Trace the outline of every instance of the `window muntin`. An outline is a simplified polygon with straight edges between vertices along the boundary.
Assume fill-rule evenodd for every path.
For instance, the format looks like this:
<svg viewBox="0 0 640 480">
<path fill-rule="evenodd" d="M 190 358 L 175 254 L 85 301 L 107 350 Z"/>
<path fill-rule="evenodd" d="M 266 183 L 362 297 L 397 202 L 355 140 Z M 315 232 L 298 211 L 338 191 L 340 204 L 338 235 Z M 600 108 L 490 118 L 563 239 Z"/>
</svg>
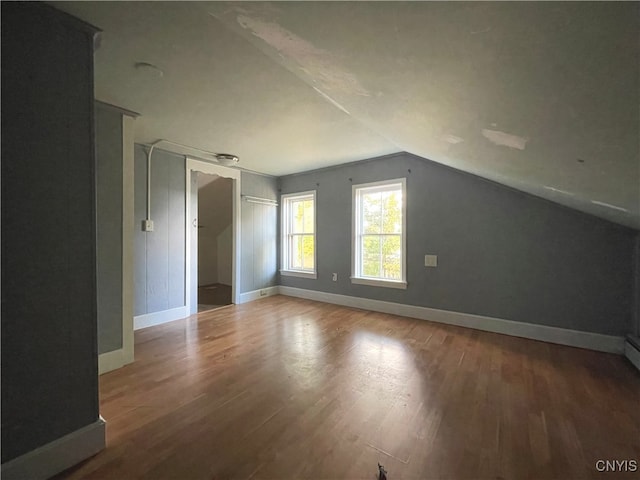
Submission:
<svg viewBox="0 0 640 480">
<path fill-rule="evenodd" d="M 405 273 L 405 210 L 406 185 L 405 178 L 387 181 L 353 186 L 354 228 L 352 274 L 352 282 L 400 288 L 406 288 Z"/>
<path fill-rule="evenodd" d="M 316 276 L 316 247 L 315 234 L 316 198 L 315 191 L 292 194 L 282 195 L 282 274 L 287 275 Z"/>
</svg>

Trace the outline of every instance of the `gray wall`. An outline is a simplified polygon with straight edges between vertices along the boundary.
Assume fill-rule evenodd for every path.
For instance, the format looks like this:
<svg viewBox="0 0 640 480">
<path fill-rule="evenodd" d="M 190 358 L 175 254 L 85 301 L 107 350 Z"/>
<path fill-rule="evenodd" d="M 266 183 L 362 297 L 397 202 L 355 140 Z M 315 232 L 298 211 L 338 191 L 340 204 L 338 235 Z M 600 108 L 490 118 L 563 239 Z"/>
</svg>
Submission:
<svg viewBox="0 0 640 480">
<path fill-rule="evenodd" d="M 135 288 L 135 302 L 134 315 L 139 315 L 167 310 L 185 305 L 185 161 L 183 156 L 176 155 L 157 149 L 153 152 L 151 162 L 151 219 L 154 223 L 154 232 L 143 232 L 141 228 L 142 221 L 146 218 L 147 195 L 146 188 L 147 169 L 145 148 L 139 145 L 135 145 L 135 203 L 134 246 L 135 272 L 134 276 Z"/>
<path fill-rule="evenodd" d="M 539 324 L 617 335 L 632 331 L 634 231 L 548 202 L 408 154 L 397 155 L 303 174 L 281 177 L 280 182 L 282 194 L 317 189 L 317 248 L 318 280 L 282 276 L 280 281 L 283 285 Z M 350 284 L 351 262 L 351 185 L 401 177 L 407 177 L 407 291 Z M 424 268 L 424 254 L 438 254 L 438 268 Z M 339 282 L 331 282 L 331 272 L 338 272 Z"/>
<path fill-rule="evenodd" d="M 2 303 L 1 321 L 2 459 L 3 463 L 98 421 L 98 364 L 96 331 L 95 178 L 93 90 L 93 30 L 69 16 L 40 3 L 22 2 L 2 2 L 2 83 Z"/>
<path fill-rule="evenodd" d="M 629 333 L 633 333 L 636 337 L 640 337 L 640 232 L 636 234 L 635 241 L 634 276 L 634 296 L 635 306 L 634 310 L 635 318 L 635 328 Z"/>
<path fill-rule="evenodd" d="M 275 285 L 277 284 L 277 244 L 278 240 L 277 227 L 278 208 L 273 206 L 258 204 L 241 201 L 241 292 L 248 292 Z M 241 182 L 242 194 L 268 199 L 277 200 L 278 196 L 276 178 L 254 174 L 242 172 Z"/>
<path fill-rule="evenodd" d="M 98 333 L 98 350 L 100 354 L 122 348 L 122 240 L 123 236 L 122 225 L 123 192 L 122 135 L 122 114 L 96 103 L 95 117 L 96 121 L 97 201 L 97 311 Z"/>
</svg>

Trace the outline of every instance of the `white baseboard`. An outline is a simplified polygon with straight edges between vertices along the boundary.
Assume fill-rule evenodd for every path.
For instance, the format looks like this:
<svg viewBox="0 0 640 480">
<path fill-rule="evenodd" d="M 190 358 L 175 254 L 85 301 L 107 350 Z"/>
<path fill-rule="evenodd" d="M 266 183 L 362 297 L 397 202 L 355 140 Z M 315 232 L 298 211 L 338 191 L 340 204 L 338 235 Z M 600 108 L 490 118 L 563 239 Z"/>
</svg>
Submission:
<svg viewBox="0 0 640 480">
<path fill-rule="evenodd" d="M 106 352 L 99 355 L 98 360 L 99 371 L 99 375 L 115 370 L 133 362 L 133 358 L 128 358 L 123 348 L 109 352 Z"/>
<path fill-rule="evenodd" d="M 144 328 L 158 325 L 185 318 L 190 315 L 186 306 L 182 306 L 176 308 L 148 314 L 145 314 L 134 317 L 134 330 L 138 330 Z"/>
<path fill-rule="evenodd" d="M 281 287 L 276 286 L 272 286 L 261 289 L 243 293 L 240 294 L 240 304 L 250 302 L 262 298 L 278 294 Z"/>
<path fill-rule="evenodd" d="M 640 351 L 628 341 L 625 341 L 624 350 L 624 354 L 629 361 L 640 371 Z"/>
<path fill-rule="evenodd" d="M 105 421 L 100 417 L 97 421 L 10 461 L 2 464 L 0 473 L 3 480 L 45 480 L 94 455 L 105 448 Z"/>
<path fill-rule="evenodd" d="M 279 286 L 279 294 L 351 307 L 409 317 L 503 334 L 593 350 L 620 354 L 624 353 L 624 338 L 620 337 L 535 324 L 526 323 L 483 316 L 389 302 L 322 292 L 285 286 Z"/>
</svg>

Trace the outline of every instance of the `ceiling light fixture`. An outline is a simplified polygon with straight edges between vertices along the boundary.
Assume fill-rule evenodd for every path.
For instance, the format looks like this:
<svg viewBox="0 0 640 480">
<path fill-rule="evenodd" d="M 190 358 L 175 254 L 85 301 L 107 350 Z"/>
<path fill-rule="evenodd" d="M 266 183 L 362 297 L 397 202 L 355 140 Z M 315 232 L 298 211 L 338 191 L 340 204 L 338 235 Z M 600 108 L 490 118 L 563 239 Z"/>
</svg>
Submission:
<svg viewBox="0 0 640 480">
<path fill-rule="evenodd" d="M 216 153 L 215 156 L 217 162 L 224 166 L 230 166 L 235 165 L 239 162 L 239 158 L 236 156 L 231 154 L 221 153 Z"/>
<path fill-rule="evenodd" d="M 213 161 L 223 166 L 234 166 L 238 164 L 239 160 L 237 155 L 226 153 L 217 153 L 186 145 L 164 139 L 160 139 L 150 145 L 152 152 L 154 148 L 162 148 L 167 151 L 181 155 L 189 156 L 207 161 Z"/>
</svg>

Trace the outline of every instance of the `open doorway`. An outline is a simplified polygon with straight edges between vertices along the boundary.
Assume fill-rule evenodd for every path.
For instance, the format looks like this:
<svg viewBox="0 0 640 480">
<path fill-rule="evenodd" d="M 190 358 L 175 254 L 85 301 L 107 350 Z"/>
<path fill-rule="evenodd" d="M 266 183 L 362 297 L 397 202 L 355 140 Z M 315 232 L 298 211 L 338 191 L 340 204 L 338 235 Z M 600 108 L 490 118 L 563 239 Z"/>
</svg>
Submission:
<svg viewBox="0 0 640 480">
<path fill-rule="evenodd" d="M 198 276 L 198 229 L 205 232 L 206 228 L 199 229 L 197 225 L 207 226 L 204 220 L 199 220 L 198 215 L 198 177 L 203 174 L 214 175 L 231 183 L 231 209 L 232 223 L 231 260 L 231 302 L 235 304 L 240 303 L 240 249 L 241 235 L 240 226 L 241 172 L 237 169 L 222 166 L 187 157 L 186 162 L 186 208 L 187 212 L 185 226 L 186 246 L 186 268 L 185 285 L 186 307 L 190 315 L 198 314 L 198 285 L 200 284 Z M 207 204 L 207 199 L 202 201 Z"/>
<path fill-rule="evenodd" d="M 212 310 L 232 303 L 233 218 L 233 180 L 216 175 L 197 172 L 198 178 L 197 184 L 198 188 L 197 257 L 198 272 L 197 277 L 197 296 L 198 312 Z"/>
</svg>

